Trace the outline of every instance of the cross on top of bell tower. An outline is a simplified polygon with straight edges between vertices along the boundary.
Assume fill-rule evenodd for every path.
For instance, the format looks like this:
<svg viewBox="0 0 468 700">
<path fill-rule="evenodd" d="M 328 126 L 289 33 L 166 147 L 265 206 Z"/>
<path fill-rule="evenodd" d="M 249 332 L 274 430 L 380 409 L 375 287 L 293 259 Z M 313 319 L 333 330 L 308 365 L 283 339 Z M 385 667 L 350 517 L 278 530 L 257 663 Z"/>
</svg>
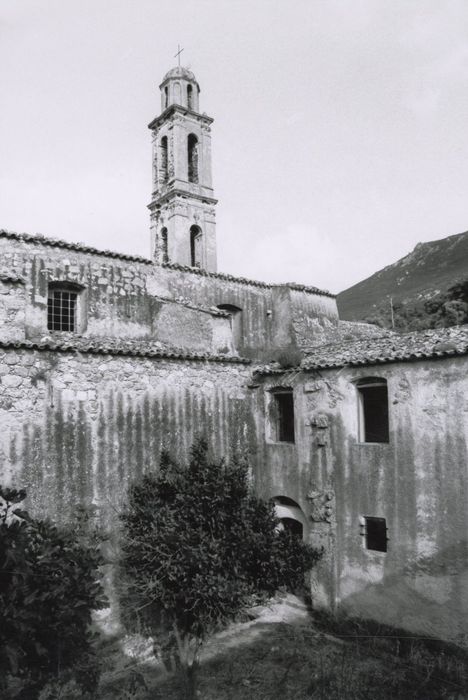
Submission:
<svg viewBox="0 0 468 700">
<path fill-rule="evenodd" d="M 184 49 L 183 47 L 181 50 L 179 43 L 178 45 L 178 51 L 175 55 L 174 57 L 178 59 L 178 66 L 180 69 L 180 55 Z"/>
</svg>

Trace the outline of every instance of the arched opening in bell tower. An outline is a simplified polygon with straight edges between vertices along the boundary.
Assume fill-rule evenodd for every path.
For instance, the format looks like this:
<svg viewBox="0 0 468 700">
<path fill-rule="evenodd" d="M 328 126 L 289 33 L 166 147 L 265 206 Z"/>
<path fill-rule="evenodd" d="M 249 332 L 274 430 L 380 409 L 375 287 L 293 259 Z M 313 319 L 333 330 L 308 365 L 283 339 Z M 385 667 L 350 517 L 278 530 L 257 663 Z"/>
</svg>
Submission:
<svg viewBox="0 0 468 700">
<path fill-rule="evenodd" d="M 188 137 L 188 181 L 194 183 L 198 183 L 198 140 L 195 134 L 191 133 Z"/>
<path fill-rule="evenodd" d="M 165 226 L 161 231 L 161 255 L 162 263 L 169 263 L 168 248 L 168 231 Z"/>
<path fill-rule="evenodd" d="M 189 84 L 187 87 L 187 105 L 188 109 L 193 109 L 193 90 L 192 85 Z"/>
<path fill-rule="evenodd" d="M 160 143 L 161 157 L 161 168 L 160 172 L 161 182 L 163 184 L 167 183 L 168 179 L 168 140 L 167 136 L 163 136 Z"/>
<path fill-rule="evenodd" d="M 192 225 L 190 229 L 190 251 L 191 267 L 202 267 L 202 233 L 200 227 L 196 225 Z"/>
</svg>

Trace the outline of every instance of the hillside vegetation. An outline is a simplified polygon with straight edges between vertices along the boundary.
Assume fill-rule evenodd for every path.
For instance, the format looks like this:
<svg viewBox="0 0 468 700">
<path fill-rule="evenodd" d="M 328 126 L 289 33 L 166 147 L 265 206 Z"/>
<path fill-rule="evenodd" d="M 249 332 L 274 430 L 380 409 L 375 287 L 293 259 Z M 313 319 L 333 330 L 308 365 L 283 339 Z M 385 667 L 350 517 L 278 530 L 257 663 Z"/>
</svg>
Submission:
<svg viewBox="0 0 468 700">
<path fill-rule="evenodd" d="M 395 328 L 402 330 L 413 330 L 454 325 L 468 322 L 468 231 L 436 241 L 418 244 L 410 254 L 339 294 L 337 298 L 340 317 L 346 320 L 365 320 L 374 322 L 386 327 L 392 327 L 392 311 L 390 299 L 392 299 Z"/>
</svg>

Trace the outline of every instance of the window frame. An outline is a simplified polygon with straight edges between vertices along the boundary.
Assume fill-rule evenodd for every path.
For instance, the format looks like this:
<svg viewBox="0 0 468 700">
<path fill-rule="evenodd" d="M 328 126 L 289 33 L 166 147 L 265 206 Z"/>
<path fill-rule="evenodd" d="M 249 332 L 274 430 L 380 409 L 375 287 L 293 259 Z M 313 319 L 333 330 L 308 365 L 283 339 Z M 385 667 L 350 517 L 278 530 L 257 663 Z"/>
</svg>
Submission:
<svg viewBox="0 0 468 700">
<path fill-rule="evenodd" d="M 270 443 L 285 445 L 295 445 L 297 436 L 296 423 L 296 415 L 294 395 L 294 391 L 292 387 L 274 387 L 268 391 L 269 396 L 268 403 L 268 427 L 267 436 Z M 289 419 L 290 429 L 292 425 L 292 439 L 281 439 L 281 436 L 284 435 L 285 427 L 281 425 L 282 417 L 281 412 L 282 410 L 279 397 L 288 396 L 291 400 L 291 404 L 292 414 Z"/>
<path fill-rule="evenodd" d="M 387 519 L 380 516 L 370 516 L 366 515 L 360 517 L 360 525 L 361 531 L 360 533 L 363 538 L 363 545 L 365 550 L 371 552 L 377 552 L 381 554 L 384 554 L 388 553 L 388 544 L 389 540 L 388 533 Z M 384 534 L 383 543 L 381 541 L 380 546 L 368 546 L 372 537 L 374 545 L 376 539 L 379 535 L 374 532 L 371 536 L 369 533 L 369 523 L 373 523 L 375 525 L 383 525 Z"/>
<path fill-rule="evenodd" d="M 47 307 L 46 324 L 47 332 L 63 334 L 64 333 L 77 334 L 85 332 L 86 327 L 86 290 L 84 286 L 78 283 L 67 280 L 49 280 L 47 288 Z M 61 328 L 51 327 L 50 323 L 51 307 L 50 303 L 53 298 L 53 294 L 58 293 L 66 293 L 74 295 L 74 319 L 73 328 Z"/>
<path fill-rule="evenodd" d="M 388 384 L 387 380 L 383 377 L 364 377 L 354 381 L 357 394 L 358 428 L 358 443 L 362 445 L 388 445 L 390 442 L 390 414 L 389 407 Z M 386 396 L 386 411 L 383 417 L 385 421 L 385 425 L 383 425 L 382 433 L 385 439 L 371 440 L 367 439 L 368 429 L 368 425 L 366 428 L 366 393 L 362 390 L 384 387 Z"/>
</svg>

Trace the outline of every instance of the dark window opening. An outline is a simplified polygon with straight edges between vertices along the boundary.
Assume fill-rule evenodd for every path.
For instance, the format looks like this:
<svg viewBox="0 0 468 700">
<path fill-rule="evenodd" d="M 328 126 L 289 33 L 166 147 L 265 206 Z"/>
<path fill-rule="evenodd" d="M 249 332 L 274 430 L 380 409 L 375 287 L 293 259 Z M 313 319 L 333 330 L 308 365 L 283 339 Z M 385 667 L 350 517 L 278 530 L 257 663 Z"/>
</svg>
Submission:
<svg viewBox="0 0 468 700">
<path fill-rule="evenodd" d="M 78 292 L 63 287 L 50 287 L 48 294 L 47 325 L 49 330 L 58 331 L 67 331 L 72 332 L 76 331 L 77 303 Z"/>
<path fill-rule="evenodd" d="M 164 91 L 164 97 L 165 95 L 164 104 L 164 108 L 167 108 L 168 106 L 168 88 L 169 87 L 165 86 Z"/>
<path fill-rule="evenodd" d="M 279 442 L 284 442 L 295 443 L 294 414 L 294 402 L 292 390 L 273 393 L 273 395 L 276 407 L 277 421 L 276 440 Z"/>
<path fill-rule="evenodd" d="M 388 397 L 387 384 L 385 380 L 379 379 L 364 379 L 357 385 L 360 405 L 359 408 L 360 413 L 359 418 L 359 437 L 361 442 L 380 443 L 389 443 L 389 426 Z"/>
<path fill-rule="evenodd" d="M 386 521 L 384 518 L 370 517 L 365 517 L 365 538 L 366 548 L 374 551 L 387 552 L 387 532 Z"/>
<path fill-rule="evenodd" d="M 292 518 L 281 518 L 279 523 L 282 523 L 284 530 L 301 539 L 303 538 L 303 527 L 302 523 Z"/>
<path fill-rule="evenodd" d="M 168 139 L 166 135 L 161 138 L 161 180 L 163 184 L 167 182 L 168 178 Z"/>
<path fill-rule="evenodd" d="M 198 183 L 198 141 L 197 137 L 193 134 L 189 134 L 188 139 L 188 181 L 194 183 Z"/>
<path fill-rule="evenodd" d="M 191 267 L 201 267 L 202 253 L 201 249 L 202 237 L 201 231 L 199 227 L 193 224 L 190 229 L 190 249 Z"/>
<path fill-rule="evenodd" d="M 161 246 L 162 262 L 164 263 L 168 263 L 169 261 L 168 250 L 168 233 L 167 228 L 163 228 L 161 232 Z"/>
<path fill-rule="evenodd" d="M 188 85 L 187 88 L 187 105 L 188 109 L 192 109 L 193 107 L 192 101 L 193 89 L 191 85 Z"/>
</svg>

